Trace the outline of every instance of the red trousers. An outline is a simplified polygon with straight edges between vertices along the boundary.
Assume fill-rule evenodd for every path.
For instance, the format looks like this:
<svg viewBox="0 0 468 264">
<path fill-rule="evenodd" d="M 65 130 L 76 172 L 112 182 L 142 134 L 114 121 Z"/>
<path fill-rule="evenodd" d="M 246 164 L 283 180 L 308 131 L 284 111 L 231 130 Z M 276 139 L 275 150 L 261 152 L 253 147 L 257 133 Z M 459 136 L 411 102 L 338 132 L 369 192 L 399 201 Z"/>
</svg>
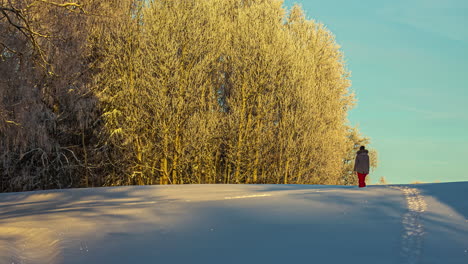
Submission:
<svg viewBox="0 0 468 264">
<path fill-rule="evenodd" d="M 365 178 L 367 175 L 368 174 L 357 173 L 358 175 L 359 182 L 359 186 L 360 188 L 365 187 L 366 187 Z"/>
</svg>

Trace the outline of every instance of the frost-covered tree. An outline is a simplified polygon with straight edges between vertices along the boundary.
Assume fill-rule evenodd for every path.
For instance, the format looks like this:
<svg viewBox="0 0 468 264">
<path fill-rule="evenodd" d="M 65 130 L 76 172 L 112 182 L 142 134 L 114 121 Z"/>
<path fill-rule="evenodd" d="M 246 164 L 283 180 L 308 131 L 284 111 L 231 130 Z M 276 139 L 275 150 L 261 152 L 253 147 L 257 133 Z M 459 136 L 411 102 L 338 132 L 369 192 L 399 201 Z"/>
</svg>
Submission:
<svg viewBox="0 0 468 264">
<path fill-rule="evenodd" d="M 280 1 L 242 1 L 238 0 L 176 1 L 155 0 L 143 5 L 141 13 L 128 18 L 128 28 L 117 32 L 105 43 L 107 55 L 97 82 L 97 93 L 104 107 L 106 124 L 111 136 L 109 142 L 125 150 L 120 156 L 120 164 L 127 172 L 111 178 L 112 184 L 130 183 L 134 184 L 204 182 L 246 183 L 341 183 L 342 167 L 348 148 L 346 113 L 352 104 L 353 96 L 348 92 L 349 81 L 342 54 L 332 35 L 323 25 L 306 19 L 300 8 L 296 6 L 287 14 Z"/>
<path fill-rule="evenodd" d="M 143 1 L 121 0 L 105 1 L 89 0 L 77 2 L 68 1 L 8 0 L 8 11 L 2 1 L 0 20 L 0 86 L 0 120 L 2 171 L 2 190 L 26 190 L 56 187 L 144 184 L 231 183 L 354 184 L 351 168 L 357 145 L 369 143 L 357 130 L 348 128 L 346 116 L 353 103 L 353 95 L 349 90 L 350 82 L 343 55 L 332 34 L 324 25 L 306 18 L 299 6 L 286 10 L 280 0 L 157 0 Z"/>
</svg>

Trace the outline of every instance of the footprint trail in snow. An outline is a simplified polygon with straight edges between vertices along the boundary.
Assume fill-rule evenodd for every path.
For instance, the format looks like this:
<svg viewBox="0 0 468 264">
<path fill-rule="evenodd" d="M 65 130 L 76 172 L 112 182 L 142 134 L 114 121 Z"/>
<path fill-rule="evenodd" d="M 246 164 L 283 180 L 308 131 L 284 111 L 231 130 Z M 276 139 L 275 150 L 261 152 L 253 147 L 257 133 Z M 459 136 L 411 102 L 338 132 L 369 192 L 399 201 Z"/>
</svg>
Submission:
<svg viewBox="0 0 468 264">
<path fill-rule="evenodd" d="M 405 197 L 408 209 L 408 212 L 403 215 L 401 220 L 403 225 L 403 231 L 401 243 L 401 254 L 406 264 L 419 264 L 422 254 L 424 235 L 424 227 L 421 218 L 423 212 L 425 212 L 427 205 L 419 190 L 415 188 L 405 187 L 393 187 L 401 191 L 402 191 Z"/>
</svg>

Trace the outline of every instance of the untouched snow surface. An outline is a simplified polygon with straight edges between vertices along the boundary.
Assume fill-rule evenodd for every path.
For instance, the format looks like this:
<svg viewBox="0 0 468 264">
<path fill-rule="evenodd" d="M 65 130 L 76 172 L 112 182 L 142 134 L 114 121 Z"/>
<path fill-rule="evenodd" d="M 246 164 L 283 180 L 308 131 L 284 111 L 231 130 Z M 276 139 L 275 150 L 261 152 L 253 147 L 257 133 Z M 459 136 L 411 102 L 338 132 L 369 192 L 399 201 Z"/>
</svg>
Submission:
<svg viewBox="0 0 468 264">
<path fill-rule="evenodd" d="M 202 263 L 344 263 L 375 264 L 468 264 L 468 182 L 432 184 L 372 186 L 361 190 L 356 187 L 301 185 L 213 185 L 147 186 L 61 190 L 0 194 L 0 264 L 23 263 L 59 264 L 64 263 Z"/>
</svg>

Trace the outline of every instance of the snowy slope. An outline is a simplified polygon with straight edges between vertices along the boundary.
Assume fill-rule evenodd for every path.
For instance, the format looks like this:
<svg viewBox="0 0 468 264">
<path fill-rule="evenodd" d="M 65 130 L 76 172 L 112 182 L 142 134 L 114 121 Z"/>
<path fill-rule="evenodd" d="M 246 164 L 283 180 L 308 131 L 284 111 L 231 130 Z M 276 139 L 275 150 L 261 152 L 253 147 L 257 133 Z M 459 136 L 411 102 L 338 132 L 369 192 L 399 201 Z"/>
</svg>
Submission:
<svg viewBox="0 0 468 264">
<path fill-rule="evenodd" d="M 468 264 L 468 182 L 457 183 L 387 186 L 373 186 L 363 189 L 354 187 L 295 185 L 213 185 L 147 186 L 60 190 L 20 193 L 0 194 L 0 263 L 171 263 L 357 263 L 362 264 L 429 263 Z"/>
</svg>

